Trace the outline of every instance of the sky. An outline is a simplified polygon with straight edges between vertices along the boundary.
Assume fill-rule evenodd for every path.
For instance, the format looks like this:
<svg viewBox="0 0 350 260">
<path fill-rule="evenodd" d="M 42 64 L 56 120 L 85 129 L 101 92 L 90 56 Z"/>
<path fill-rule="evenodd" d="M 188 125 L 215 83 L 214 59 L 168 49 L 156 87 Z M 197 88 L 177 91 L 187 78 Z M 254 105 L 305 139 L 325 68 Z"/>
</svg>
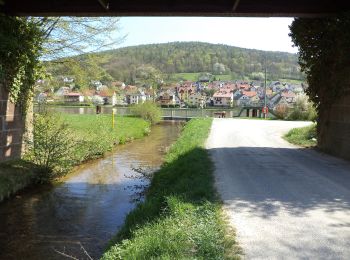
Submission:
<svg viewBox="0 0 350 260">
<path fill-rule="evenodd" d="M 292 42 L 289 36 L 289 26 L 294 18 L 254 18 L 220 17 L 123 17 L 120 22 L 121 34 L 127 35 L 126 39 L 118 46 L 120 47 L 133 46 L 142 44 L 159 43 L 164 43 L 176 41 L 195 41 L 224 44 L 246 48 L 273 51 L 280 51 L 294 53 L 298 51 L 296 47 L 292 47 Z"/>
</svg>

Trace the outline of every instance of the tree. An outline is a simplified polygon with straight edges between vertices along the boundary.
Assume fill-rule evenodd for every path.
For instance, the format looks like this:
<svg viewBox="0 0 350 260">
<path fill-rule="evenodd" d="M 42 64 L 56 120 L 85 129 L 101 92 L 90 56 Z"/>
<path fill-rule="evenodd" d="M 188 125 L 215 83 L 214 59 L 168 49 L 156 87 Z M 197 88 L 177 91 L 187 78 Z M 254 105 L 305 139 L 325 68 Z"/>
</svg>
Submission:
<svg viewBox="0 0 350 260">
<path fill-rule="evenodd" d="M 44 33 L 44 45 L 43 60 L 51 59 L 49 60 L 70 56 L 72 56 L 88 52 L 93 52 L 106 50 L 114 47 L 122 41 L 126 37 L 118 35 L 119 25 L 119 18 L 113 17 L 46 17 L 42 18 L 33 18 Z"/>
<path fill-rule="evenodd" d="M 350 56 L 348 55 L 350 52 L 350 14 L 346 13 L 333 17 L 320 18 L 314 19 L 300 18 L 296 18 L 290 26 L 291 31 L 290 35 L 294 43 L 299 49 L 299 63 L 303 72 L 305 72 L 309 86 L 305 91 L 317 107 L 319 111 L 326 109 L 338 98 L 343 94 L 350 81 L 349 75 L 350 73 Z"/>
</svg>

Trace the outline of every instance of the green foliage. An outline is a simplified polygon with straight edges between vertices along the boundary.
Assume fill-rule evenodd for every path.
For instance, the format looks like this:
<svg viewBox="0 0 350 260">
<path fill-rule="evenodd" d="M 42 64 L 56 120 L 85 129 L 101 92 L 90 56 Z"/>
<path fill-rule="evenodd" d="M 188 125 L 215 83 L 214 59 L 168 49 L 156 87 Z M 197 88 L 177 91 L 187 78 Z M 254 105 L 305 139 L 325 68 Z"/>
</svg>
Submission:
<svg viewBox="0 0 350 260">
<path fill-rule="evenodd" d="M 288 119 L 291 120 L 303 120 L 316 121 L 317 117 L 317 113 L 315 108 L 312 103 L 312 102 L 309 101 L 307 96 L 305 95 L 300 95 L 296 97 L 296 101 L 293 108 L 291 113 L 288 115 Z"/>
<path fill-rule="evenodd" d="M 157 106 L 157 104 L 153 102 L 149 101 L 145 101 L 147 102 L 136 104 L 133 108 L 133 113 L 137 116 L 139 116 L 145 120 L 150 122 L 151 124 L 155 124 L 159 122 L 161 120 L 162 112 L 161 108 Z"/>
<path fill-rule="evenodd" d="M 284 137 L 290 143 L 302 146 L 307 147 L 315 146 L 317 143 L 317 137 L 316 124 L 312 124 L 312 125 L 300 128 L 295 128 L 289 131 Z"/>
<path fill-rule="evenodd" d="M 26 157 L 40 168 L 40 173 L 38 176 L 38 182 L 47 182 L 58 177 L 62 174 L 66 172 L 69 167 L 74 164 L 74 153 L 73 153 L 76 142 L 69 130 L 68 126 L 59 115 L 51 113 L 45 112 L 42 114 L 35 114 L 34 121 L 33 139 L 28 143 L 29 147 Z"/>
<path fill-rule="evenodd" d="M 42 70 L 39 58 L 42 50 L 43 38 L 43 33 L 41 30 L 39 25 L 31 18 L 17 17 L 10 17 L 0 14 L 0 85 L 3 85 L 9 92 L 11 101 L 20 105 L 25 110 L 32 93 L 34 83 L 41 75 Z"/>
<path fill-rule="evenodd" d="M 181 136 L 171 148 L 165 159 L 165 163 L 159 171 L 155 173 L 146 196 L 146 200 L 127 216 L 125 224 L 112 243 L 111 247 L 104 255 L 102 259 L 239 259 L 239 251 L 234 240 L 233 231 L 228 232 L 221 210 L 221 205 L 218 199 L 213 185 L 214 181 L 212 173 L 213 167 L 207 151 L 203 147 L 211 125 L 211 119 L 197 119 L 189 122 L 185 127 Z"/>
<path fill-rule="evenodd" d="M 350 71 L 350 56 L 347 54 L 350 53 L 350 14 L 346 13 L 335 16 L 311 19 L 305 18 L 296 18 L 290 26 L 291 31 L 290 35 L 294 43 L 299 49 L 299 63 L 303 72 L 305 72 L 309 86 L 306 91 L 312 102 L 313 101 L 318 109 L 326 108 L 341 96 L 350 83 L 349 77 Z"/>
</svg>

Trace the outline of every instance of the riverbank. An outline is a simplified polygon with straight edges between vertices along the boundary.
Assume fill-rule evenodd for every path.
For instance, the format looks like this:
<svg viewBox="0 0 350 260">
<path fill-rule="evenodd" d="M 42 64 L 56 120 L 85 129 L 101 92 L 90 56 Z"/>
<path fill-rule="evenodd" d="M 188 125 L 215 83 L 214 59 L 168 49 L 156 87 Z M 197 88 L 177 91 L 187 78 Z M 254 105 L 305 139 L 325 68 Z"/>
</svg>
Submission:
<svg viewBox="0 0 350 260">
<path fill-rule="evenodd" d="M 232 230 L 229 229 L 222 212 L 220 200 L 214 188 L 213 166 L 208 153 L 204 148 L 204 143 L 208 135 L 212 119 L 196 119 L 189 122 L 184 128 L 180 137 L 166 155 L 165 162 L 160 170 L 154 174 L 144 202 L 128 215 L 124 225 L 112 241 L 108 249 L 101 259 L 152 259 L 156 258 L 167 259 L 187 259 L 191 258 L 202 259 L 239 259 L 239 252 Z"/>
<path fill-rule="evenodd" d="M 82 115 L 62 114 L 63 120 L 69 124 L 69 128 L 77 140 L 77 144 L 73 150 L 72 157 L 74 160 L 71 166 L 78 165 L 88 160 L 99 158 L 103 156 L 106 152 L 111 151 L 116 144 L 123 144 L 132 140 L 141 138 L 149 133 L 150 129 L 150 124 L 143 119 L 132 117 L 115 117 L 115 129 L 112 128 L 112 119 L 110 115 Z M 0 164 L 0 202 L 11 195 L 28 186 L 37 182 L 37 169 L 35 165 L 29 161 L 23 160 L 4 162 Z"/>
</svg>

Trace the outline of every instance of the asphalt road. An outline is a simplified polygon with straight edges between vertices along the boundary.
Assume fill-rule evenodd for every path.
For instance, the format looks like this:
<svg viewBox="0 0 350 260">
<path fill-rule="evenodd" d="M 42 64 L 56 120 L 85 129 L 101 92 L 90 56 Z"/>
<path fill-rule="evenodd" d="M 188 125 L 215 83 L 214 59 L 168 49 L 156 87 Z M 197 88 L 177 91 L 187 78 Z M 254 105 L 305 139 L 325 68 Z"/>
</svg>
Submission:
<svg viewBox="0 0 350 260">
<path fill-rule="evenodd" d="M 350 259 L 350 162 L 326 155 L 310 149 L 304 149 L 293 146 L 280 137 L 291 128 L 303 126 L 309 124 L 304 122 L 270 121 L 234 119 L 215 119 L 206 145 L 215 163 L 215 173 L 216 185 L 224 203 L 226 211 L 232 224 L 236 229 L 238 241 L 243 250 L 245 259 Z"/>
</svg>

